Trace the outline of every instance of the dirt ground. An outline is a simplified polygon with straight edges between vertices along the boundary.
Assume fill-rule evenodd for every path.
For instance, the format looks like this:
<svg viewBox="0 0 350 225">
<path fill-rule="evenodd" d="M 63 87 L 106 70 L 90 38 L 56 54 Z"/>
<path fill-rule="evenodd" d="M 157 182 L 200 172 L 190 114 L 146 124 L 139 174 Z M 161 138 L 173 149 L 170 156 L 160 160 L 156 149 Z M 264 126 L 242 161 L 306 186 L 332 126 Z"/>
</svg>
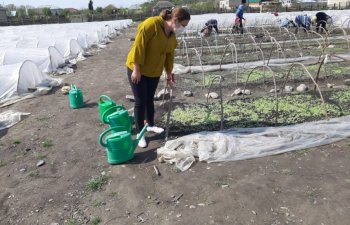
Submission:
<svg viewBox="0 0 350 225">
<path fill-rule="evenodd" d="M 136 149 L 135 158 L 124 165 L 108 165 L 105 150 L 98 144 L 98 137 L 107 126 L 100 123 L 97 102 L 100 94 L 107 94 L 130 109 L 134 103 L 125 100 L 125 94 L 132 94 L 126 78 L 125 57 L 132 43 L 129 40 L 135 33 L 129 32 L 121 35 L 104 50 L 84 61 L 78 63 L 76 73 L 72 75 L 64 75 L 64 82 L 75 84 L 83 90 L 86 105 L 83 109 L 74 110 L 69 108 L 67 96 L 61 94 L 60 90 L 56 89 L 49 94 L 38 98 L 23 101 L 0 110 L 10 109 L 32 113 L 20 122 L 11 128 L 0 133 L 0 224 L 49 224 L 154 224 L 158 225 L 167 224 L 261 224 L 348 225 L 350 220 L 350 139 L 321 147 L 268 157 L 234 162 L 208 164 L 200 162 L 195 164 L 188 172 L 178 172 L 170 165 L 159 163 L 156 156 L 156 149 L 164 144 L 164 136 L 147 134 L 147 140 L 151 142 L 146 149 Z M 107 184 L 93 193 L 85 188 L 90 179 L 105 174 L 109 177 Z M 42 159 L 46 164 L 37 168 L 36 163 Z M 154 164 L 159 169 L 161 177 L 154 172 Z"/>
</svg>

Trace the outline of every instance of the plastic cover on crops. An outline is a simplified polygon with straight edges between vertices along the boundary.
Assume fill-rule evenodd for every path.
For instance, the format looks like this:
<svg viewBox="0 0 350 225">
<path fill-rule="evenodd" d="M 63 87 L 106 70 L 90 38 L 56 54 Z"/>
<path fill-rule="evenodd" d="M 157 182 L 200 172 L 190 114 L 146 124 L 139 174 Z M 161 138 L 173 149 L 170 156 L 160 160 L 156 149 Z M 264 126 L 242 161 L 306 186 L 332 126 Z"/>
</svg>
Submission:
<svg viewBox="0 0 350 225">
<path fill-rule="evenodd" d="M 335 142 L 350 136 L 350 115 L 345 117 L 335 118 L 328 120 L 304 123 L 295 125 L 277 127 L 235 128 L 221 131 L 207 132 L 206 131 L 185 136 L 172 140 L 166 142 L 164 147 L 158 148 L 157 153 L 164 160 L 171 163 L 175 163 L 176 167 L 182 171 L 189 169 L 197 157 L 199 161 L 213 162 L 242 160 L 278 154 L 290 151 L 298 150 L 327 144 Z"/>
</svg>

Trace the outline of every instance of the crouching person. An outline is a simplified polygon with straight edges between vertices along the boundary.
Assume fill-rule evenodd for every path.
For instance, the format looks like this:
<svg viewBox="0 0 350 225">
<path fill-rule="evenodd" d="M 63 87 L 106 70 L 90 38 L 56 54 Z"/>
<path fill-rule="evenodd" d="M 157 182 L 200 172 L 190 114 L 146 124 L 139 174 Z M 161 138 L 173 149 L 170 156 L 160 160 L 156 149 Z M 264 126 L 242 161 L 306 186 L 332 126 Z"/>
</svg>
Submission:
<svg viewBox="0 0 350 225">
<path fill-rule="evenodd" d="M 297 34 L 299 26 L 304 28 L 304 32 L 310 31 L 311 23 L 311 18 L 309 16 L 305 15 L 298 15 L 297 17 L 296 15 L 295 22 L 297 26 L 295 30 L 295 34 L 296 32 Z"/>
<path fill-rule="evenodd" d="M 210 36 L 213 29 L 214 28 L 217 34 L 219 33 L 218 26 L 217 28 L 217 23 L 218 23 L 216 19 L 211 19 L 207 21 L 201 31 L 202 36 L 207 37 L 209 37 Z"/>
<path fill-rule="evenodd" d="M 324 29 L 325 31 L 326 32 L 328 31 L 326 27 L 327 24 L 331 24 L 332 22 L 332 17 L 323 12 L 319 12 L 317 13 L 312 18 L 312 23 L 315 24 L 316 24 L 316 32 L 318 33 L 322 33 Z"/>
</svg>

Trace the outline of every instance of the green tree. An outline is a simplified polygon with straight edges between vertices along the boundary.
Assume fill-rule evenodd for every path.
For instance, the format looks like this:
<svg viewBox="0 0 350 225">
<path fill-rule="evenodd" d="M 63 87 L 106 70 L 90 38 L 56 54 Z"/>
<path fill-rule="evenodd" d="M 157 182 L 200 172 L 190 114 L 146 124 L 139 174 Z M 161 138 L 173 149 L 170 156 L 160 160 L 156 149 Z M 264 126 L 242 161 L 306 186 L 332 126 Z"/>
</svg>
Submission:
<svg viewBox="0 0 350 225">
<path fill-rule="evenodd" d="M 127 15 L 128 13 L 128 9 L 126 8 L 119 8 L 119 14 L 123 15 Z"/>
<path fill-rule="evenodd" d="M 70 15 L 70 11 L 66 9 L 64 9 L 64 10 L 60 12 L 59 16 L 61 17 L 65 17 L 66 18 Z"/>
<path fill-rule="evenodd" d="M 103 8 L 101 7 L 96 7 L 96 11 L 95 9 L 96 13 L 100 14 L 103 13 Z"/>
<path fill-rule="evenodd" d="M 91 15 L 91 11 L 88 9 L 82 9 L 81 11 L 80 9 L 80 14 L 85 16 L 90 17 Z"/>
<path fill-rule="evenodd" d="M 29 9 L 27 10 L 28 16 L 31 16 L 29 17 L 33 18 L 38 15 L 37 11 L 34 9 Z"/>
<path fill-rule="evenodd" d="M 24 6 L 19 6 L 21 7 L 17 8 L 17 17 L 22 17 L 26 16 L 26 10 Z"/>
<path fill-rule="evenodd" d="M 93 2 L 94 1 L 90 0 L 88 6 L 88 8 L 92 13 L 94 9 L 93 6 Z"/>
<path fill-rule="evenodd" d="M 8 4 L 7 6 L 6 4 L 6 9 L 10 11 L 16 11 L 16 6 L 13 4 Z"/>
<path fill-rule="evenodd" d="M 141 5 L 141 9 L 142 13 L 147 14 L 153 11 L 152 10 L 153 6 L 157 3 L 152 3 L 152 1 L 148 2 L 146 2 L 142 4 Z"/>
<path fill-rule="evenodd" d="M 117 8 L 113 5 L 111 4 L 107 6 L 103 9 L 103 13 L 107 15 L 112 15 L 113 14 L 113 10 L 117 10 Z"/>
<path fill-rule="evenodd" d="M 52 14 L 50 9 L 48 8 L 43 8 L 42 10 L 44 15 L 47 16 L 51 16 Z"/>
</svg>

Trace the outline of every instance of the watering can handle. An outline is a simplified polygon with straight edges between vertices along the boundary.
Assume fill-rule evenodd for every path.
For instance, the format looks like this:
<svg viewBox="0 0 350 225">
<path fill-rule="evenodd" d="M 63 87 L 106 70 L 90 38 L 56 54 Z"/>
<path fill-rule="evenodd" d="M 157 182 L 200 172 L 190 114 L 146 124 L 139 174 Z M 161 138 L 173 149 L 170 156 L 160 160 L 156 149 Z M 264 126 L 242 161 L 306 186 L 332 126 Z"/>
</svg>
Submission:
<svg viewBox="0 0 350 225">
<path fill-rule="evenodd" d="M 136 139 L 136 144 L 138 144 L 138 143 L 143 136 L 146 131 L 146 130 L 148 126 L 148 124 L 146 123 L 141 131 Z"/>
<path fill-rule="evenodd" d="M 77 89 L 76 85 L 72 84 L 71 85 L 71 89 Z"/>
<path fill-rule="evenodd" d="M 99 99 L 101 102 L 103 98 L 108 99 L 106 100 L 112 101 L 112 100 L 109 96 L 105 95 L 101 95 Z"/>
<path fill-rule="evenodd" d="M 123 109 L 124 109 L 124 107 L 120 105 L 116 106 L 111 107 L 104 112 L 103 111 L 102 118 L 104 123 L 107 123 L 107 117 L 106 119 L 107 112 L 111 111 L 113 109 L 118 109 L 116 110 L 120 109 L 118 110 Z"/>
<path fill-rule="evenodd" d="M 103 132 L 100 136 L 99 138 L 99 142 L 103 147 L 107 147 L 107 144 L 104 142 L 103 141 L 104 136 L 113 130 L 117 130 L 118 131 L 117 129 L 121 129 L 119 131 L 125 130 L 125 127 L 121 126 L 117 126 L 115 127 L 111 127 Z"/>
</svg>

